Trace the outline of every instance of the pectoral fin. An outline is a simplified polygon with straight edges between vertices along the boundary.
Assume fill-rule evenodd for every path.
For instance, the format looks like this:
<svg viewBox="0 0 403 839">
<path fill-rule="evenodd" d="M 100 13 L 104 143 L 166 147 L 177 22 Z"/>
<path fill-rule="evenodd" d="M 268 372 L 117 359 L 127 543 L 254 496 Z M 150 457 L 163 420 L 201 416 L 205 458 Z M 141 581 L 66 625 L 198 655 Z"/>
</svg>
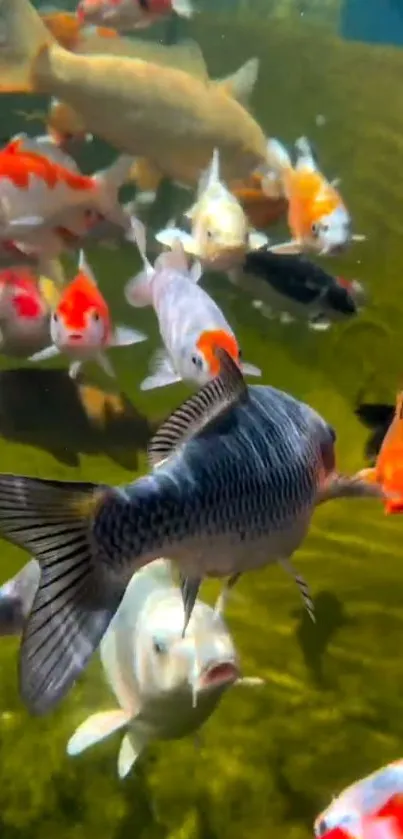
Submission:
<svg viewBox="0 0 403 839">
<path fill-rule="evenodd" d="M 347 476 L 338 474 L 332 475 L 322 488 L 319 490 L 316 503 L 317 505 L 326 501 L 337 498 L 348 497 L 376 497 L 385 500 L 394 496 L 387 494 L 380 484 L 370 481 L 360 472 L 352 476 Z"/>
<path fill-rule="evenodd" d="M 69 740 L 66 749 L 68 755 L 75 756 L 97 743 L 105 739 L 118 730 L 127 725 L 130 720 L 130 716 L 124 711 L 119 709 L 96 713 L 87 718 L 77 729 Z"/>
<path fill-rule="evenodd" d="M 106 374 L 112 378 L 117 378 L 113 367 L 109 359 L 106 354 L 101 352 L 97 356 L 97 360 L 99 365 Z"/>
<path fill-rule="evenodd" d="M 117 347 L 118 346 L 129 346 L 143 341 L 147 339 L 147 337 L 144 333 L 126 326 L 119 326 L 115 328 L 111 341 L 111 346 Z"/>
<path fill-rule="evenodd" d="M 181 380 L 181 376 L 177 374 L 173 367 L 171 360 L 164 350 L 158 350 L 155 354 L 151 362 L 153 371 L 151 375 L 144 379 L 140 386 L 140 390 L 144 391 L 166 386 L 172 384 Z"/>
<path fill-rule="evenodd" d="M 290 241 L 276 245 L 270 246 L 269 249 L 271 252 L 279 254 L 298 254 L 303 252 L 303 248 L 302 243 L 297 240 L 290 240 Z"/>
<path fill-rule="evenodd" d="M 251 231 L 248 238 L 249 242 L 249 246 L 250 250 L 257 250 L 267 245 L 269 241 L 268 237 L 264 234 L 257 231 Z"/>
<path fill-rule="evenodd" d="M 177 228 L 167 228 L 157 233 L 155 237 L 157 241 L 165 246 L 170 247 L 174 245 L 175 241 L 179 240 L 181 243 L 185 252 L 195 256 L 199 256 L 199 250 L 193 236 Z"/>
<path fill-rule="evenodd" d="M 259 677 L 243 677 L 236 680 L 235 686 L 261 686 L 266 684 L 265 680 Z"/>
<path fill-rule="evenodd" d="M 131 726 L 130 734 L 126 733 L 122 741 L 118 757 L 118 775 L 120 779 L 125 778 L 147 743 L 147 738 L 141 732 L 137 732 L 134 726 Z"/>
<path fill-rule="evenodd" d="M 59 349 L 55 345 L 51 345 L 29 357 L 29 361 L 34 362 L 38 362 L 50 359 L 60 354 Z"/>
<path fill-rule="evenodd" d="M 260 369 L 255 366 L 251 364 L 246 362 L 242 362 L 241 365 L 241 369 L 243 374 L 246 375 L 258 377 L 261 377 L 262 373 Z"/>
</svg>

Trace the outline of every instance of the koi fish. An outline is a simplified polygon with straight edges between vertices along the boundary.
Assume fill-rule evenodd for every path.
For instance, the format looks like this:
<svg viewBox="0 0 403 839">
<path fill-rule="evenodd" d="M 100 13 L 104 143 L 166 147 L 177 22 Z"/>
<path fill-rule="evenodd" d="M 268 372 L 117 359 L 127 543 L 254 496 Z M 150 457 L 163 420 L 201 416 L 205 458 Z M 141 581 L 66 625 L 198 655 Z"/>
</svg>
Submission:
<svg viewBox="0 0 403 839">
<path fill-rule="evenodd" d="M 118 192 L 127 177 L 132 165 L 132 159 L 124 154 L 114 162 L 109 169 L 91 176 L 83 175 L 62 165 L 35 151 L 24 151 L 18 137 L 0 151 L 0 202 L 3 226 L 2 238 L 21 240 L 27 237 L 36 239 L 38 231 L 56 227 L 60 225 L 75 233 L 80 233 L 87 228 L 86 211 L 93 209 L 106 217 L 121 224 L 127 224 L 128 220 L 118 203 Z"/>
<path fill-rule="evenodd" d="M 49 481 L 20 475 L 0 474 L 0 536 L 22 547 L 38 560 L 42 571 L 33 606 L 24 628 L 19 665 L 21 695 L 31 713 L 46 714 L 64 697 L 88 663 L 117 611 L 133 573 L 163 555 L 174 557 L 180 573 L 185 634 L 204 577 L 230 578 L 226 587 L 235 583 L 242 574 L 279 562 L 294 576 L 311 617 L 315 612 L 307 583 L 294 570 L 291 557 L 306 537 L 316 505 L 337 497 L 383 496 L 382 490 L 354 477 L 341 476 L 335 468 L 335 431 L 315 410 L 284 392 L 265 386 L 247 386 L 238 365 L 222 347 L 216 346 L 216 360 L 220 373 L 169 416 L 147 447 L 151 472 L 124 486 L 113 487 L 104 483 Z"/>
<path fill-rule="evenodd" d="M 82 116 L 86 129 L 118 149 L 152 161 L 152 167 L 160 178 L 164 175 L 181 184 L 192 186 L 197 184 L 200 174 L 210 163 L 214 148 L 219 148 L 223 179 L 227 182 L 248 176 L 259 165 L 273 170 L 280 166 L 277 150 L 273 153 L 260 126 L 234 96 L 238 94 L 243 102 L 257 78 L 258 60 L 252 59 L 232 78 L 208 84 L 182 70 L 136 59 L 112 55 L 83 55 L 66 51 L 57 44 L 28 0 L 15 0 L 1 6 L 2 43 L 0 59 L 0 91 L 42 93 L 62 99 Z"/>
<path fill-rule="evenodd" d="M 251 230 L 242 206 L 220 179 L 219 151 L 215 149 L 210 167 L 199 179 L 197 202 L 184 214 L 191 221 L 192 229 L 190 234 L 174 227 L 168 227 L 155 235 L 157 241 L 169 247 L 178 239 L 186 252 L 194 256 L 201 261 L 204 266 L 225 271 L 229 270 L 243 262 L 246 253 L 267 244 L 267 238 L 264 234 Z"/>
<path fill-rule="evenodd" d="M 271 197 L 266 194 L 263 188 L 263 176 L 258 172 L 254 172 L 245 181 L 235 181 L 229 185 L 230 190 L 240 203 L 251 225 L 257 229 L 264 229 L 280 220 L 287 212 L 288 203 L 285 197 L 281 196 L 277 197 Z"/>
<path fill-rule="evenodd" d="M 72 359 L 69 368 L 70 378 L 76 378 L 84 361 L 95 359 L 107 374 L 113 377 L 115 373 L 105 351 L 108 347 L 127 346 L 146 340 L 146 336 L 141 332 L 125 327 L 112 328 L 108 306 L 97 285 L 95 277 L 82 251 L 79 258 L 79 272 L 69 285 L 63 289 L 57 306 L 51 316 L 50 332 L 53 343 L 42 351 L 31 356 L 30 361 L 47 360 L 63 353 Z"/>
<path fill-rule="evenodd" d="M 79 44 L 82 33 L 82 27 L 81 16 L 73 12 L 61 11 L 56 11 L 47 13 L 41 13 L 42 20 L 53 36 L 65 49 L 74 51 Z M 116 37 L 118 33 L 115 29 L 104 27 L 95 27 L 94 30 L 101 38 Z"/>
<path fill-rule="evenodd" d="M 35 271 L 23 265 L 15 265 L 14 267 L 0 271 L 0 351 L 3 355 L 19 357 L 26 357 L 31 353 L 46 346 L 50 336 L 50 309 L 49 300 L 55 289 L 54 282 L 48 278 L 38 276 Z"/>
<path fill-rule="evenodd" d="M 403 760 L 398 760 L 387 765 L 354 783 L 342 791 L 316 819 L 314 825 L 314 833 L 317 838 L 329 837 L 332 831 L 341 830 L 352 839 L 369 839 L 372 835 L 370 831 L 371 820 L 379 818 L 398 817 L 401 827 L 403 827 Z M 384 837 L 388 836 L 392 839 L 393 834 L 385 833 Z M 378 835 L 380 839 L 382 834 L 381 830 Z"/>
<path fill-rule="evenodd" d="M 385 499 L 385 511 L 387 515 L 402 513 L 403 509 L 403 390 L 397 394 L 394 416 L 381 445 L 374 467 L 365 469 L 360 472 L 361 477 L 368 482 L 380 485 L 391 497 Z"/>
<path fill-rule="evenodd" d="M 87 23 L 107 25 L 112 24 L 114 28 L 120 32 L 146 28 L 156 22 L 174 13 L 180 17 L 190 19 L 193 14 L 192 0 L 80 0 L 76 12 L 78 21 L 81 26 Z"/>
<path fill-rule="evenodd" d="M 125 295 L 129 304 L 135 307 L 153 305 L 158 321 L 164 348 L 156 352 L 152 361 L 152 374 L 140 384 L 141 391 L 168 385 L 183 380 L 202 385 L 219 373 L 219 365 L 214 353 L 214 347 L 222 346 L 244 373 L 248 375 L 261 376 L 261 370 L 250 364 L 241 361 L 239 347 L 235 336 L 222 312 L 209 295 L 197 284 L 201 274 L 201 266 L 198 262 L 189 270 L 185 254 L 180 241 L 175 245 L 172 251 L 161 253 L 153 268 L 146 257 L 146 238 L 144 226 L 137 220 L 134 224 L 134 236 L 143 261 L 144 270 L 128 282 L 125 289 Z"/>
<path fill-rule="evenodd" d="M 304 256 L 298 255 L 273 253 L 270 249 L 262 249 L 248 254 L 244 262 L 242 272 L 230 272 L 229 277 L 232 282 L 254 297 L 253 306 L 270 319 L 278 317 L 284 323 L 291 323 L 297 320 L 306 321 L 310 329 L 323 331 L 329 328 L 333 322 L 357 315 L 365 300 L 364 288 L 358 280 L 349 281 L 332 275 Z"/>
<path fill-rule="evenodd" d="M 297 159 L 294 168 L 287 150 L 276 140 L 268 141 L 273 149 L 277 149 L 278 155 L 283 157 L 283 179 L 285 196 L 288 202 L 288 224 L 293 237 L 291 241 L 271 248 L 275 253 L 296 253 L 306 250 L 313 250 L 322 255 L 338 252 L 348 246 L 351 241 L 362 241 L 365 237 L 351 234 L 351 218 L 336 187 L 336 182 L 330 183 L 319 170 L 308 141 L 304 136 L 296 141 Z M 268 188 L 269 180 L 262 181 Z"/>
</svg>

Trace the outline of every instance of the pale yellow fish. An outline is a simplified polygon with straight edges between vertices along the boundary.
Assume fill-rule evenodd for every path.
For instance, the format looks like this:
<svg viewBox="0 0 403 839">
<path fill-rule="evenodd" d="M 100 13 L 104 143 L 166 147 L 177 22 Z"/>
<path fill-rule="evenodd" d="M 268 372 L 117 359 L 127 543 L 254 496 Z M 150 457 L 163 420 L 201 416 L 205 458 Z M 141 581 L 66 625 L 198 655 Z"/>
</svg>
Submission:
<svg viewBox="0 0 403 839">
<path fill-rule="evenodd" d="M 277 166 L 276 155 L 270 157 L 265 136 L 259 125 L 240 103 L 228 94 L 228 80 L 224 85 L 208 83 L 176 68 L 166 67 L 136 59 L 111 55 L 79 55 L 65 50 L 57 44 L 28 0 L 6 0 L 0 10 L 2 45 L 0 60 L 0 90 L 45 93 L 64 101 L 82 115 L 88 131 L 102 138 L 117 149 L 148 158 L 159 171 L 177 182 L 192 185 L 196 184 L 200 174 L 209 164 L 214 148 L 220 151 L 223 179 L 228 180 L 245 177 L 258 166 L 267 165 Z M 249 71 L 254 82 L 256 75 L 256 62 L 249 62 Z M 247 86 L 243 80 L 242 95 Z"/>
<path fill-rule="evenodd" d="M 188 233 L 176 227 L 169 227 L 157 233 L 156 240 L 169 247 L 173 246 L 176 240 L 180 241 L 185 251 L 199 259 L 205 267 L 217 270 L 228 271 L 242 264 L 248 251 L 264 246 L 268 241 L 266 236 L 251 229 L 246 215 L 241 204 L 220 178 L 220 160 L 219 151 L 215 149 L 211 163 L 207 171 L 200 177 L 196 202 L 185 215 L 191 220 L 191 232 Z"/>
</svg>

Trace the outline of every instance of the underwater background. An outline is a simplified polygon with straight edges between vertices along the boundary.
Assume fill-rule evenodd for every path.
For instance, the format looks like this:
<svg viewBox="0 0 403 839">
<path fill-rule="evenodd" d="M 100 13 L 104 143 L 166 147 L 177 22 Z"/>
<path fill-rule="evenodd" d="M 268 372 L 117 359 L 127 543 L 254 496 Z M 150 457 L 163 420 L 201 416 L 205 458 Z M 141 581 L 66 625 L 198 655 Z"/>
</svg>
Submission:
<svg viewBox="0 0 403 839">
<path fill-rule="evenodd" d="M 227 619 L 241 656 L 244 675 L 264 677 L 265 686 L 230 689 L 195 745 L 192 739 L 149 746 L 125 782 L 118 782 L 116 768 L 120 734 L 72 760 L 65 754 L 67 739 L 88 714 L 116 705 L 104 684 L 97 656 L 61 707 L 45 718 L 30 718 L 17 695 L 17 638 L 0 639 L 0 839 L 124 839 L 133 835 L 138 839 L 303 839 L 312 835 L 313 819 L 345 785 L 403 755 L 403 658 L 400 645 L 403 634 L 403 526 L 400 517 L 385 517 L 381 503 L 343 500 L 322 506 L 294 563 L 311 584 L 317 617 L 315 626 L 303 610 L 295 586 L 282 569 L 273 566 L 242 578 L 229 601 Z M 333 273 L 359 278 L 368 291 L 368 305 L 358 317 L 325 333 L 310 332 L 304 324 L 285 325 L 264 319 L 251 305 L 251 299 L 216 275 L 205 282 L 237 333 L 245 358 L 263 369 L 263 380 L 315 406 L 337 430 L 338 466 L 350 473 L 366 465 L 365 450 L 369 434 L 354 412 L 360 401 L 392 404 L 403 383 L 403 110 L 402 103 L 403 53 L 399 46 L 403 22 L 402 3 L 383 0 L 300 0 L 199 0 L 200 13 L 189 23 L 170 22 L 151 30 L 150 37 L 172 41 L 190 37 L 201 46 L 211 77 L 226 76 L 254 54 L 260 59 L 260 73 L 250 106 L 266 133 L 290 144 L 303 133 L 311 138 L 326 176 L 342 178 L 342 191 L 357 231 L 368 237 L 344 255 L 321 263 Z M 88 247 L 87 255 L 116 320 L 141 329 L 151 337 L 140 346 L 110 352 L 118 377 L 113 383 L 95 366 L 87 365 L 78 391 L 60 361 L 34 368 L 26 362 L 1 358 L 0 387 L 0 469 L 44 477 L 123 483 L 146 471 L 146 444 L 158 423 L 189 391 L 177 385 L 152 393 L 140 393 L 139 384 L 146 374 L 151 353 L 159 344 L 154 312 L 130 310 L 123 298 L 123 285 L 140 267 L 136 249 L 129 246 L 116 251 Z M 43 132 L 41 122 L 26 122 L 19 111 L 45 110 L 46 100 L 5 95 L 0 100 L 2 141 L 19 131 Z M 100 168 L 115 154 L 98 142 L 86 149 L 80 161 L 87 172 Z M 14 575 L 28 557 L 1 542 L 1 580 Z M 173 200 L 168 190 L 154 212 L 169 219 Z M 218 583 L 204 586 L 202 597 L 213 603 Z M 67 271 L 74 272 L 74 262 L 66 259 Z"/>
</svg>

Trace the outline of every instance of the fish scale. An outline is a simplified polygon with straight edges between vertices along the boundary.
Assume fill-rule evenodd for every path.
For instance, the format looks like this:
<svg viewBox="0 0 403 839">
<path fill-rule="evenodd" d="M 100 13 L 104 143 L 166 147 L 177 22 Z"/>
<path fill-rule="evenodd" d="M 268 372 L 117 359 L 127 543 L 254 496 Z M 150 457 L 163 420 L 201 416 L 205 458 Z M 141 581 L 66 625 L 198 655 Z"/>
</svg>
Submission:
<svg viewBox="0 0 403 839">
<path fill-rule="evenodd" d="M 125 488 L 124 499 L 119 489 L 119 514 L 112 500 L 100 510 L 94 521 L 94 538 L 104 547 L 111 563 L 125 556 L 131 563 L 144 554 L 186 552 L 186 541 L 197 539 L 207 542 L 213 536 L 228 537 L 230 543 L 242 544 L 246 552 L 252 550 L 254 542 L 268 536 L 266 562 L 277 559 L 283 553 L 282 532 L 288 544 L 295 519 L 302 519 L 310 514 L 318 487 L 321 459 L 320 445 L 328 433 L 327 426 L 312 409 L 272 387 L 249 387 L 249 400 L 246 406 L 237 406 L 229 428 L 225 419 L 212 432 L 204 431 L 147 477 Z M 196 567 L 193 572 L 204 570 Z"/>
</svg>

